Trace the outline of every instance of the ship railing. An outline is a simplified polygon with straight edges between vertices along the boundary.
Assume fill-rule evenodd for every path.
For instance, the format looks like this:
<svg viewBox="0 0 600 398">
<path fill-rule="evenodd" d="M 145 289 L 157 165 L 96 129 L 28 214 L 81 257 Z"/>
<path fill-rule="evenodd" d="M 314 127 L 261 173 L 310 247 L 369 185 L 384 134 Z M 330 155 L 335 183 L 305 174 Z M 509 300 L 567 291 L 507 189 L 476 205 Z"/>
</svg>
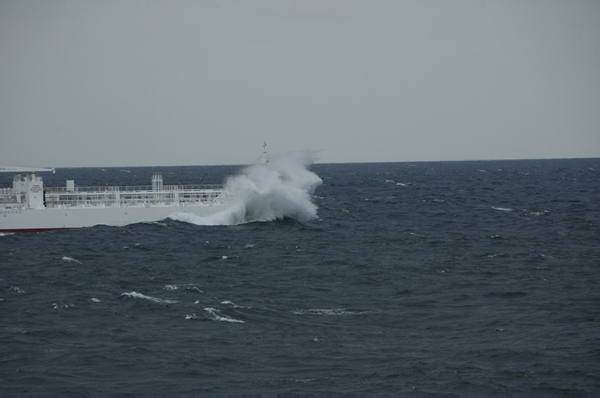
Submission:
<svg viewBox="0 0 600 398">
<path fill-rule="evenodd" d="M 167 190 L 163 190 L 159 191 L 151 191 L 146 190 L 140 191 L 132 190 L 122 191 L 116 190 L 110 191 L 47 191 L 45 197 L 46 203 L 46 207 L 50 208 L 57 207 L 120 207 L 143 206 L 178 206 L 201 205 L 208 205 L 231 202 L 233 196 L 228 192 L 221 189 L 213 189 Z"/>
<path fill-rule="evenodd" d="M 26 200 L 26 192 L 17 192 L 11 188 L 0 188 L 0 206 L 4 208 L 20 208 L 24 207 Z"/>
<path fill-rule="evenodd" d="M 82 187 L 76 186 L 73 190 L 69 190 L 65 187 L 47 187 L 45 188 L 47 192 L 102 192 L 111 191 L 128 192 L 132 191 L 136 192 L 143 191 L 155 191 L 152 186 L 111 186 L 108 185 L 104 186 Z M 162 189 L 158 192 L 165 191 L 190 191 L 213 190 L 223 190 L 224 186 L 220 184 L 205 184 L 201 185 L 163 185 Z"/>
<path fill-rule="evenodd" d="M 221 185 L 213 184 L 205 185 L 175 185 L 165 186 L 159 191 L 153 191 L 150 186 L 128 187 L 77 187 L 73 190 L 68 190 L 63 187 L 53 189 L 46 186 L 44 201 L 46 208 L 73 207 L 118 207 L 141 206 L 181 206 L 208 205 L 234 202 L 235 197 Z M 23 191 L 17 196 L 13 188 L 0 188 L 0 206 L 7 208 L 23 208 L 26 204 L 26 195 Z"/>
<path fill-rule="evenodd" d="M 13 189 L 7 188 L 1 188 L 0 191 L 0 203 L 9 203 L 16 199 Z"/>
</svg>

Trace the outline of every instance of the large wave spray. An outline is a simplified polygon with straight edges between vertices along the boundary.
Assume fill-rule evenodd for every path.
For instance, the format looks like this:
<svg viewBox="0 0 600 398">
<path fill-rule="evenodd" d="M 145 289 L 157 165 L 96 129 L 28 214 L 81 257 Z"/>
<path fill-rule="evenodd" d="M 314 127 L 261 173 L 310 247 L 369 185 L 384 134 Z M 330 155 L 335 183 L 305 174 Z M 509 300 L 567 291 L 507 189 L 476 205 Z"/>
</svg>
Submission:
<svg viewBox="0 0 600 398">
<path fill-rule="evenodd" d="M 315 173 L 306 169 L 317 159 L 314 151 L 307 150 L 288 153 L 277 157 L 268 163 L 249 166 L 238 175 L 228 178 L 226 187 L 239 201 L 228 210 L 206 217 L 202 217 L 189 213 L 178 213 L 171 215 L 172 219 L 200 225 L 233 225 L 256 221 L 270 221 L 287 217 L 302 221 L 307 221 L 317 217 L 317 207 L 312 201 L 312 193 L 323 182 Z"/>
</svg>

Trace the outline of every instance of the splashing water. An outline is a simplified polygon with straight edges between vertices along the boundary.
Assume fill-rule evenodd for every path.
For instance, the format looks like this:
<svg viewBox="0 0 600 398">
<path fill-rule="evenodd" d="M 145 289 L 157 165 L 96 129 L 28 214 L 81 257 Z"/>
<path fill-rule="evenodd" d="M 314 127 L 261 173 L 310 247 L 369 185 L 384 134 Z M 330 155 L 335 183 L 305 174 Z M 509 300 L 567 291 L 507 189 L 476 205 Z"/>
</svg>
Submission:
<svg viewBox="0 0 600 398">
<path fill-rule="evenodd" d="M 189 213 L 174 213 L 170 218 L 199 225 L 234 225 L 256 221 L 271 221 L 288 217 L 302 222 L 317 218 L 317 206 L 311 201 L 313 192 L 322 182 L 321 178 L 307 168 L 316 160 L 315 151 L 306 150 L 293 152 L 277 157 L 268 163 L 250 166 L 246 168 L 238 175 L 231 177 L 227 180 L 226 187 L 234 196 L 239 198 L 238 202 L 227 210 L 210 216 L 204 217 Z"/>
</svg>

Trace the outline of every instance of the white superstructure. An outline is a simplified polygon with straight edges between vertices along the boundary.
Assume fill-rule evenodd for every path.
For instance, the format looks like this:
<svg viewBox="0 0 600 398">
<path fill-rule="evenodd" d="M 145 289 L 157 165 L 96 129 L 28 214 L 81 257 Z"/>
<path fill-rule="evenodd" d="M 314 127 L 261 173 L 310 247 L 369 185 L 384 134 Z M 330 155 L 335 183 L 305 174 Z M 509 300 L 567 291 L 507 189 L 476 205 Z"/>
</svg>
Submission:
<svg viewBox="0 0 600 398">
<path fill-rule="evenodd" d="M 0 166 L 0 171 L 16 172 L 13 182 L 13 188 L 0 188 L 0 232 L 34 232 L 59 229 L 88 227 L 99 224 L 117 226 L 140 222 L 157 221 L 179 212 L 191 213 L 201 216 L 208 216 L 228 208 L 235 203 L 232 195 L 220 185 L 164 185 L 161 173 L 154 173 L 151 186 L 127 186 L 77 187 L 73 180 L 67 180 L 65 187 L 44 189 L 43 179 L 34 171 L 27 174 L 22 173 L 25 168 Z M 36 171 L 55 171 L 52 169 L 36 169 Z"/>
</svg>

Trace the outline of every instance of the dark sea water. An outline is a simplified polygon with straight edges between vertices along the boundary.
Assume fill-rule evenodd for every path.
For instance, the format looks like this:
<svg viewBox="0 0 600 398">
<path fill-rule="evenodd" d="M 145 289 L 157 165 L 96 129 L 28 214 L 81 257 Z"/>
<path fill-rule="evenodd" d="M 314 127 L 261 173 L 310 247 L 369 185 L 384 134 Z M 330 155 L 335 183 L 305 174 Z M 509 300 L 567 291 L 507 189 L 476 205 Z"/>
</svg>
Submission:
<svg viewBox="0 0 600 398">
<path fill-rule="evenodd" d="M 84 229 L 0 236 L 0 393 L 135 393 L 158 394 L 209 393 L 415 393 L 600 394 L 600 159 L 357 164 L 315 164 L 309 168 L 323 180 L 311 200 L 318 208 L 317 219 L 299 221 L 289 217 L 276 221 L 210 226 L 172 220 L 117 227 L 98 226 Z M 75 179 L 79 185 L 148 185 L 153 171 L 163 171 L 166 184 L 220 183 L 241 168 L 227 167 L 110 168 L 59 169 L 55 175 L 43 175 L 46 186 L 64 186 L 64 179 Z M 11 176 L 2 176 L 1 186 L 9 186 Z"/>
</svg>

